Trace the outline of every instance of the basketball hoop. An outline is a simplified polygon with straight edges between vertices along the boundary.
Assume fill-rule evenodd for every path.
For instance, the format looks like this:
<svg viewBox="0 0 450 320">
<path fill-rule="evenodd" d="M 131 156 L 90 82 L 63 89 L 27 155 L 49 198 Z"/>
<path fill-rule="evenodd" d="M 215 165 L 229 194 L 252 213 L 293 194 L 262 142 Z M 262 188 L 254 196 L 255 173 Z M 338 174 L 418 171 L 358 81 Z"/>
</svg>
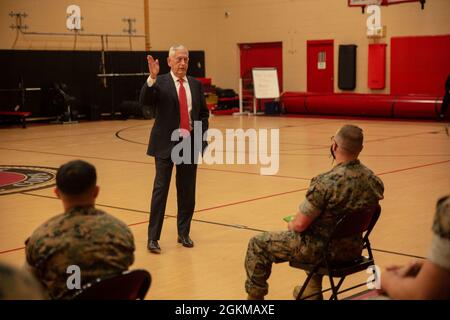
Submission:
<svg viewBox="0 0 450 320">
<path fill-rule="evenodd" d="M 422 10 L 423 9 L 426 2 L 426 0 L 348 0 L 348 6 L 351 7 L 361 7 L 363 8 L 369 5 L 390 6 L 388 5 L 401 4 L 411 2 L 420 2 Z"/>
<path fill-rule="evenodd" d="M 385 1 L 383 0 L 348 0 L 348 5 L 351 6 L 359 6 L 364 7 L 370 5 L 380 5 L 384 4 Z"/>
<path fill-rule="evenodd" d="M 384 0 L 348 0 L 348 6 L 351 7 L 361 7 L 362 13 L 364 14 L 365 9 L 367 6 L 374 5 L 380 6 L 386 4 L 386 1 Z"/>
</svg>

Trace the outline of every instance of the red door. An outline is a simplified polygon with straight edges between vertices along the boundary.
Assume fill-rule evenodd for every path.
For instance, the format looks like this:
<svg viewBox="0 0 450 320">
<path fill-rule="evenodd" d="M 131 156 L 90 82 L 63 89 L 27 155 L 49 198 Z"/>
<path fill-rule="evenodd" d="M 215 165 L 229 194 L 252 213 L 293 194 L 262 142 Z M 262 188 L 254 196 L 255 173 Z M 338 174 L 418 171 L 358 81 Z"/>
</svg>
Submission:
<svg viewBox="0 0 450 320">
<path fill-rule="evenodd" d="M 240 52 L 240 75 L 244 82 L 247 79 L 252 77 L 252 68 L 261 67 L 273 67 L 277 69 L 278 79 L 281 93 L 283 86 L 282 81 L 283 77 L 282 62 L 282 42 L 275 42 L 273 43 L 261 43 L 239 44 Z"/>
<path fill-rule="evenodd" d="M 257 43 L 239 44 L 240 52 L 240 77 L 242 78 L 243 86 L 243 94 L 244 106 L 250 106 L 253 110 L 253 89 L 252 68 L 267 67 L 276 68 L 277 72 L 280 94 L 283 90 L 283 85 L 282 78 L 283 80 L 282 57 L 282 42 L 274 42 L 272 43 Z M 265 99 L 257 100 L 257 109 L 262 110 L 265 104 L 269 100 Z"/>
<path fill-rule="evenodd" d="M 311 41 L 307 41 L 307 92 L 334 93 L 334 40 L 313 40 Z"/>
</svg>

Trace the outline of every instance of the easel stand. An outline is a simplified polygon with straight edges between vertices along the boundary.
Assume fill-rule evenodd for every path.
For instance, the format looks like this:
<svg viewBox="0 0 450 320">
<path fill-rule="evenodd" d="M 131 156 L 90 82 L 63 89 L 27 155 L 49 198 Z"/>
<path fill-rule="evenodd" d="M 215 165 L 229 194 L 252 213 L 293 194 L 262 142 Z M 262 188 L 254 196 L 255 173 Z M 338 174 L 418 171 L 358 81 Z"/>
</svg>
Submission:
<svg viewBox="0 0 450 320">
<path fill-rule="evenodd" d="M 258 99 L 278 99 L 280 95 L 279 88 L 277 72 L 277 68 L 253 68 L 252 71 L 254 91 L 253 102 L 253 115 L 257 116 L 260 115 L 265 115 L 265 112 L 258 111 L 257 105 Z"/>
<path fill-rule="evenodd" d="M 68 121 L 63 121 L 62 124 L 74 124 L 78 123 L 78 121 L 72 120 L 71 106 L 69 104 L 67 107 L 67 111 L 69 116 Z"/>
<path fill-rule="evenodd" d="M 256 97 L 254 97 L 253 102 L 253 114 L 249 114 L 252 115 L 256 116 L 263 115 L 266 113 L 256 110 L 258 109 L 257 107 L 257 103 L 258 101 Z"/>
<path fill-rule="evenodd" d="M 239 78 L 239 112 L 237 112 L 233 113 L 234 116 L 249 115 L 250 115 L 250 112 L 244 112 L 243 109 L 243 101 L 242 78 Z"/>
</svg>

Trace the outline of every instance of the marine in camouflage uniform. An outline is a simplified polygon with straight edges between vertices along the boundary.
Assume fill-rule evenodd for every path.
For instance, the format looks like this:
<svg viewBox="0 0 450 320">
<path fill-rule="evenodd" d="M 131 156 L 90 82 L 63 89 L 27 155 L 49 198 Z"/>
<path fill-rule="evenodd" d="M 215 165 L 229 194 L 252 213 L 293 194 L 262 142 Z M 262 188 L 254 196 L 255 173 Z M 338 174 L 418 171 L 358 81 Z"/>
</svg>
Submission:
<svg viewBox="0 0 450 320">
<path fill-rule="evenodd" d="M 431 245 L 430 250 L 428 255 L 428 259 L 437 265 L 449 271 L 450 271 L 450 195 L 438 200 L 432 229 L 433 231 L 433 236 Z"/>
<path fill-rule="evenodd" d="M 299 261 L 305 263 L 313 263 L 318 261 L 321 257 L 326 241 L 333 231 L 336 224 L 343 215 L 349 212 L 376 205 L 383 197 L 384 187 L 382 181 L 369 169 L 357 160 L 337 164 L 331 171 L 321 174 L 312 179 L 304 201 L 300 206 L 300 212 L 315 219 L 305 231 L 300 233 L 292 231 L 276 232 L 265 232 L 254 237 L 250 240 L 245 261 L 247 276 L 245 287 L 248 294 L 255 297 L 262 297 L 268 293 L 268 287 L 267 280 L 271 273 L 272 263 L 277 263 L 289 261 Z M 362 251 L 362 236 L 339 239 L 331 244 L 332 260 L 336 261 L 347 261 L 359 256 Z"/>
<path fill-rule="evenodd" d="M 0 262 L 0 300 L 40 300 L 44 298 L 42 287 L 34 277 L 26 270 L 16 268 L 4 263 Z"/>
<path fill-rule="evenodd" d="M 66 269 L 71 265 L 77 265 L 81 271 L 81 286 L 86 284 L 98 278 L 102 278 L 118 274 L 126 270 L 134 261 L 134 252 L 135 248 L 133 236 L 127 225 L 111 215 L 97 209 L 93 206 L 80 206 L 71 208 L 65 213 L 52 218 L 39 227 L 26 241 L 26 259 L 36 276 L 47 290 L 50 298 L 55 299 L 63 299 L 68 298 L 75 293 L 75 290 L 69 290 L 67 286 L 67 280 L 71 275 Z"/>
<path fill-rule="evenodd" d="M 381 286 L 380 295 L 369 298 L 372 300 L 381 300 L 396 299 L 394 300 L 429 299 L 450 299 L 450 195 L 438 200 L 433 224 L 432 228 L 433 232 L 433 236 L 428 256 L 426 260 L 421 260 L 413 261 L 406 265 L 402 266 L 393 265 L 386 268 L 381 275 Z"/>
</svg>

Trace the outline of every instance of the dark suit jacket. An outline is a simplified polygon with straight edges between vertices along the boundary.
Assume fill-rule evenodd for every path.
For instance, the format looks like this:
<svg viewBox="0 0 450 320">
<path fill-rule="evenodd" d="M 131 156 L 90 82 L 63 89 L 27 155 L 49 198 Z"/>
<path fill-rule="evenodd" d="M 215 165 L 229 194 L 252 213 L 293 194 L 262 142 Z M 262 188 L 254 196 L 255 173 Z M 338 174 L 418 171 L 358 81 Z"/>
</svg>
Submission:
<svg viewBox="0 0 450 320">
<path fill-rule="evenodd" d="M 179 129 L 180 119 L 180 114 L 178 96 L 173 79 L 169 71 L 169 73 L 158 76 L 156 81 L 150 88 L 145 82 L 141 90 L 140 97 L 140 103 L 144 105 L 148 105 L 155 109 L 155 122 L 151 131 L 147 153 L 148 155 L 161 158 L 170 158 L 172 148 L 179 142 L 171 141 L 171 136 L 173 131 Z M 207 108 L 202 84 L 193 77 L 187 76 L 192 98 L 192 109 L 190 115 L 192 121 L 202 121 L 202 135 L 208 128 L 209 111 Z M 202 143 L 201 147 L 203 151 L 207 143 Z"/>
</svg>

